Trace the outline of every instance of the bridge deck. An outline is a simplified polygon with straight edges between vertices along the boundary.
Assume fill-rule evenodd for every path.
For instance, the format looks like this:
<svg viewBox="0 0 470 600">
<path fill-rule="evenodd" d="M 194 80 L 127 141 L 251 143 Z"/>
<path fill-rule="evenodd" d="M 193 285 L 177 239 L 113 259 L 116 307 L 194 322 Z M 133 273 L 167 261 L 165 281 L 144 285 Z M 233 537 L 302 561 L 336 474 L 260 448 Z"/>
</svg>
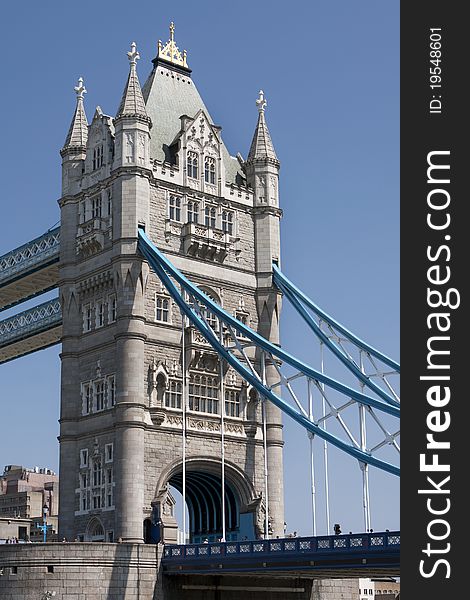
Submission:
<svg viewBox="0 0 470 600">
<path fill-rule="evenodd" d="M 357 534 L 334 536 L 293 538 L 236 542 L 170 546 L 165 547 L 162 563 L 165 574 L 172 575 L 228 573 L 235 574 L 251 573 L 259 575 L 269 573 L 283 575 L 305 575 L 321 578 L 370 577 L 384 575 L 399 575 L 400 532 L 386 532 L 385 533 Z"/>
</svg>

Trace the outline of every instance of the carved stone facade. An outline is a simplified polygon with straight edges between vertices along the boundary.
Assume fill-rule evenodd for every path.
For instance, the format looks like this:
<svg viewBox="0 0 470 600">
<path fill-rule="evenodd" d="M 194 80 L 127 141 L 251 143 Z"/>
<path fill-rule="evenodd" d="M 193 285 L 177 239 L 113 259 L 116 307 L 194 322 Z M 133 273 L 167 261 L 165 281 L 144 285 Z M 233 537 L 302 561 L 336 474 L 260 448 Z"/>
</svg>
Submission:
<svg viewBox="0 0 470 600">
<path fill-rule="evenodd" d="M 63 320 L 60 456 L 60 537 L 90 541 L 155 541 L 155 536 L 174 541 L 175 525 L 170 487 L 182 491 L 183 400 L 186 404 L 186 484 L 192 540 L 220 536 L 221 418 L 224 409 L 227 538 L 262 536 L 265 487 L 263 443 L 260 400 L 232 369 L 222 366 L 224 397 L 221 392 L 219 359 L 196 329 L 184 325 L 178 308 L 137 250 L 137 232 L 140 225 L 172 262 L 226 310 L 272 341 L 278 342 L 279 295 L 271 285 L 271 262 L 279 259 L 278 159 L 255 149 L 246 160 L 230 156 L 222 140 L 220 127 L 214 124 L 192 81 L 185 57 L 172 51 L 154 59 L 149 79 L 141 91 L 136 69 L 136 46 L 129 52 L 130 72 L 117 117 L 111 118 L 98 107 L 86 135 L 68 137 L 63 150 L 63 195 L 61 199 L 61 245 L 60 284 Z M 267 432 L 269 518 L 274 536 L 283 534 L 282 426 L 278 408 L 268 407 Z M 79 96 L 71 131 L 82 131 L 85 118 L 82 91 Z M 182 336 L 184 340 L 187 388 L 183 390 Z M 267 132 L 262 112 L 254 138 Z M 207 510 L 194 508 L 200 502 L 214 502 Z M 168 55 L 180 57 L 174 63 Z"/>
</svg>

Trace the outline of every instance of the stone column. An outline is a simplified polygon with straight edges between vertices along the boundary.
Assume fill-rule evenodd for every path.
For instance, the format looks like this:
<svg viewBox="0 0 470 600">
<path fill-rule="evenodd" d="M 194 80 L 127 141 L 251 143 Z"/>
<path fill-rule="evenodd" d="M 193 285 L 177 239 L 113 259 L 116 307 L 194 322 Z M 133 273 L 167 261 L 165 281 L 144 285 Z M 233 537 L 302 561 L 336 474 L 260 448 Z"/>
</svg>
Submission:
<svg viewBox="0 0 470 600">
<path fill-rule="evenodd" d="M 115 473 L 116 538 L 121 537 L 124 542 L 143 542 L 144 470 L 144 429 L 146 396 L 145 391 L 144 354 L 146 337 L 144 332 L 145 324 L 143 314 L 143 294 L 140 275 L 141 261 L 126 262 L 121 264 L 121 280 L 123 284 L 119 292 L 118 332 L 116 336 L 116 358 Z"/>
</svg>

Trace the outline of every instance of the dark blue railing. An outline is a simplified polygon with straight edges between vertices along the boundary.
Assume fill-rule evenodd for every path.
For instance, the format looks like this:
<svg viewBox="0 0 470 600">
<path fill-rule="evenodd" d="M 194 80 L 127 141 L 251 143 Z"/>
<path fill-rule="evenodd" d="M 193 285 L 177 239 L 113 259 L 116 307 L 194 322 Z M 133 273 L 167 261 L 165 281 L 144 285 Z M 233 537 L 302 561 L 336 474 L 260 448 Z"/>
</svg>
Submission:
<svg viewBox="0 0 470 600">
<path fill-rule="evenodd" d="M 273 556 L 283 554 L 321 553 L 346 552 L 350 553 L 369 552 L 374 553 L 382 551 L 399 550 L 400 546 L 400 531 L 388 532 L 370 533 L 312 537 L 304 537 L 262 540 L 179 545 L 171 545 L 164 548 L 164 561 L 179 561 L 183 559 L 206 559 L 212 556 L 230 558 L 266 555 Z"/>
</svg>

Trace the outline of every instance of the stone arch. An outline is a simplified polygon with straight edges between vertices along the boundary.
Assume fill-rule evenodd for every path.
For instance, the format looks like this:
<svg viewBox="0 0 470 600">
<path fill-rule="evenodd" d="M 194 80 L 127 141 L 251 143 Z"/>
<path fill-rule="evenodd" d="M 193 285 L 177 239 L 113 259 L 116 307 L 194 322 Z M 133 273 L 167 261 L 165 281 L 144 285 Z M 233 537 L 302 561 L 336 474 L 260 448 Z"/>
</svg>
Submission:
<svg viewBox="0 0 470 600">
<path fill-rule="evenodd" d="M 88 523 L 85 535 L 85 541 L 99 542 L 105 540 L 105 533 L 104 528 L 102 523 L 98 517 L 94 516 Z"/>
<path fill-rule="evenodd" d="M 205 456 L 186 460 L 186 501 L 189 514 L 190 538 L 192 542 L 200 542 L 207 537 L 210 541 L 214 541 L 222 535 L 221 466 L 221 460 L 213 457 Z M 227 539 L 238 539 L 240 531 L 240 515 L 251 510 L 246 508 L 251 506 L 255 497 L 253 487 L 239 467 L 226 461 L 225 466 L 225 519 Z M 170 484 L 182 494 L 182 464 L 180 459 L 174 461 L 162 472 L 157 486 L 154 503 L 163 503 Z M 157 508 L 157 512 L 161 513 L 161 509 Z"/>
</svg>

